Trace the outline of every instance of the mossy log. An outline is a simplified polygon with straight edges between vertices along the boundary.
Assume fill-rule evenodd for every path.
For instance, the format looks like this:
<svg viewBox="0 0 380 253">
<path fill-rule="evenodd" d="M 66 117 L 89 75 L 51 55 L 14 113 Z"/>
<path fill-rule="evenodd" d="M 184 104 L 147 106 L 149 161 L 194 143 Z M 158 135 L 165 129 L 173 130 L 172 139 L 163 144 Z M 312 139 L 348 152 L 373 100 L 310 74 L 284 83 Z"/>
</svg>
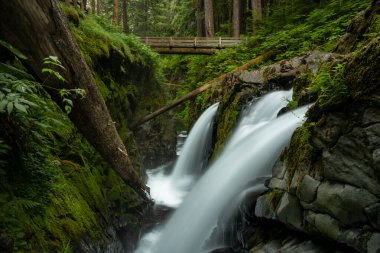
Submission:
<svg viewBox="0 0 380 253">
<path fill-rule="evenodd" d="M 267 52 L 237 68 L 226 74 L 224 74 L 218 77 L 187 94 L 180 98 L 176 100 L 171 104 L 163 107 L 157 110 L 150 114 L 145 116 L 135 123 L 131 128 L 136 129 L 141 125 L 162 114 L 180 105 L 189 100 L 194 98 L 206 90 L 219 84 L 228 76 L 232 74 L 238 75 L 252 66 L 257 65 L 267 60 L 273 56 L 275 52 Z"/>
<path fill-rule="evenodd" d="M 52 89 L 46 89 L 55 101 L 62 106 L 61 98 L 57 90 L 64 88 L 68 89 L 81 88 L 87 92 L 85 98 L 73 97 L 73 109 L 69 116 L 79 130 L 128 185 L 132 187 L 143 199 L 148 200 L 143 182 L 139 175 L 134 169 L 124 145 L 115 127 L 102 96 L 96 86 L 95 81 L 81 53 L 78 45 L 72 34 L 66 17 L 61 9 L 57 0 L 41 0 L 37 1 L 15 0 L 11 1 L 0 0 L 0 38 L 8 42 L 21 51 L 29 58 L 24 63 L 39 81 L 46 81 Z M 49 55 L 53 55 L 59 58 L 66 69 L 62 74 L 67 82 L 65 83 L 41 73 L 43 59 Z"/>
</svg>

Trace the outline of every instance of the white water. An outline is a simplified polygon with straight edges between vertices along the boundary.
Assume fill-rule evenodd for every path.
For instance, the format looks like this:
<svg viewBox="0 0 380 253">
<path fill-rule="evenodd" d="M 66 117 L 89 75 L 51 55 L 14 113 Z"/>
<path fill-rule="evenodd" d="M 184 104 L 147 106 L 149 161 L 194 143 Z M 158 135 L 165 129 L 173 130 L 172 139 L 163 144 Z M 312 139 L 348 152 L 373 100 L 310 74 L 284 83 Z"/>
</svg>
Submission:
<svg viewBox="0 0 380 253">
<path fill-rule="evenodd" d="M 275 92 L 268 95 L 256 103 L 247 111 L 222 155 L 208 170 L 193 188 L 184 201 L 174 213 L 165 226 L 150 243 L 150 249 L 140 247 L 136 252 L 163 253 L 193 253 L 208 252 L 205 244 L 214 245 L 208 241 L 213 229 L 217 226 L 219 217 L 232 212 L 231 210 L 236 209 L 239 203 L 236 199 L 240 193 L 244 191 L 250 181 L 269 175 L 275 161 L 283 149 L 288 143 L 293 132 L 301 123 L 307 108 L 305 107 L 276 118 L 277 113 L 287 103 L 286 99 L 291 96 L 291 92 Z"/>
<path fill-rule="evenodd" d="M 172 207 L 178 207 L 194 182 L 196 178 L 200 175 L 201 171 L 205 166 L 208 160 L 208 155 L 212 139 L 213 123 L 218 107 L 218 102 L 207 109 L 200 117 L 197 121 L 187 137 L 173 170 L 172 174 L 168 175 L 165 172 L 165 168 L 163 167 L 149 171 L 147 171 L 148 177 L 147 185 L 150 189 L 150 193 L 156 204 Z"/>
</svg>

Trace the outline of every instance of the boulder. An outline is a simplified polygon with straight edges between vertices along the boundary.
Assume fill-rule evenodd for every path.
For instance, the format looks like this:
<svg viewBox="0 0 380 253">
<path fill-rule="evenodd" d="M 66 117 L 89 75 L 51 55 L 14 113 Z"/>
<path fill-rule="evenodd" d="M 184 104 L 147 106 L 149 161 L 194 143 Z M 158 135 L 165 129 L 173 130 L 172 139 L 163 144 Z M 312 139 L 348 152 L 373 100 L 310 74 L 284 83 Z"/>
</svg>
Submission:
<svg viewBox="0 0 380 253">
<path fill-rule="evenodd" d="M 378 198 L 366 190 L 349 185 L 328 182 L 324 182 L 318 187 L 316 200 L 309 204 L 302 202 L 304 208 L 318 212 L 328 214 L 338 220 L 343 224 L 353 226 L 364 225 L 369 220 L 365 214 L 365 208 L 377 202 Z"/>
<path fill-rule="evenodd" d="M 300 204 L 298 199 L 292 195 L 288 193 L 285 193 L 282 197 L 278 207 L 276 211 L 277 215 L 277 219 L 289 227 L 292 228 L 296 230 L 303 231 L 303 210 Z"/>
<path fill-rule="evenodd" d="M 297 189 L 297 197 L 302 201 L 308 203 L 310 203 L 315 200 L 317 193 L 318 187 L 320 186 L 321 182 L 315 179 L 308 175 L 307 175 L 303 177 L 303 178 Z"/>
</svg>

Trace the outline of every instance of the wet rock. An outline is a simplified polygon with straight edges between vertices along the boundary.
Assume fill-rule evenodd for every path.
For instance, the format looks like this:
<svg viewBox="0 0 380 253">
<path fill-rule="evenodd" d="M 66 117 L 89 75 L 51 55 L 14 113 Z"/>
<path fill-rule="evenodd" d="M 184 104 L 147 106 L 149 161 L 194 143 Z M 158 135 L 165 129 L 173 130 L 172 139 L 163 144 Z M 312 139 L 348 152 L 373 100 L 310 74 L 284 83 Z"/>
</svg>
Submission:
<svg viewBox="0 0 380 253">
<path fill-rule="evenodd" d="M 297 230 L 303 231 L 303 210 L 297 198 L 287 193 L 285 193 L 282 197 L 279 205 L 276 212 L 278 220 L 282 222 L 288 226 Z"/>
<path fill-rule="evenodd" d="M 288 188 L 285 180 L 283 180 L 276 178 L 272 178 L 269 183 L 268 187 L 272 189 L 276 189 L 287 190 L 287 188 Z"/>
<path fill-rule="evenodd" d="M 374 204 L 369 206 L 365 208 L 365 212 L 372 226 L 377 229 L 380 229 L 380 203 L 376 203 Z"/>
<path fill-rule="evenodd" d="M 259 197 L 256 202 L 255 209 L 255 216 L 258 217 L 269 219 L 275 219 L 276 215 L 276 209 L 283 193 L 283 191 L 272 191 L 268 193 Z"/>
<path fill-rule="evenodd" d="M 321 183 L 320 181 L 316 180 L 310 176 L 309 175 L 305 175 L 307 176 L 304 176 L 297 190 L 297 197 L 302 201 L 308 203 L 310 203 L 315 200 L 317 194 L 317 190 Z"/>
<path fill-rule="evenodd" d="M 351 133 L 341 136 L 337 143 L 333 148 L 324 150 L 322 155 L 323 159 L 324 175 L 327 179 L 343 182 L 359 187 L 365 188 L 374 194 L 380 196 L 380 184 L 378 166 L 373 158 L 377 159 L 376 151 L 375 153 L 371 150 L 380 147 L 380 137 L 377 135 L 380 134 L 380 125 L 376 124 L 365 129 L 359 128 L 354 128 Z"/>
<path fill-rule="evenodd" d="M 376 123 L 380 123 L 380 110 L 379 110 L 376 108 L 370 108 L 366 109 L 363 115 L 362 124 L 366 126 L 367 125 L 373 124 Z"/>
<path fill-rule="evenodd" d="M 210 253 L 235 253 L 234 249 L 230 247 L 225 247 L 221 248 L 215 249 L 209 252 Z"/>
<path fill-rule="evenodd" d="M 305 215 L 305 221 L 307 221 L 308 225 L 312 227 L 310 228 L 316 232 L 317 232 L 326 237 L 336 240 L 340 237 L 341 232 L 339 223 L 337 220 L 326 214 L 316 213 L 311 211 L 307 211 Z"/>
<path fill-rule="evenodd" d="M 380 253 L 380 233 L 374 233 L 368 241 L 367 244 L 367 253 Z"/>
<path fill-rule="evenodd" d="M 284 161 L 280 159 L 278 159 L 275 164 L 273 168 L 272 169 L 272 176 L 281 179 L 283 179 L 286 171 L 286 166 Z"/>
<path fill-rule="evenodd" d="M 342 184 L 326 182 L 320 185 L 317 192 L 317 197 L 315 201 L 309 204 L 306 203 L 302 203 L 303 207 L 318 212 L 327 213 L 341 222 L 346 225 L 356 226 L 357 225 L 364 225 L 368 220 L 363 210 L 368 206 L 377 202 L 378 198 L 366 190 L 364 189 Z"/>
</svg>

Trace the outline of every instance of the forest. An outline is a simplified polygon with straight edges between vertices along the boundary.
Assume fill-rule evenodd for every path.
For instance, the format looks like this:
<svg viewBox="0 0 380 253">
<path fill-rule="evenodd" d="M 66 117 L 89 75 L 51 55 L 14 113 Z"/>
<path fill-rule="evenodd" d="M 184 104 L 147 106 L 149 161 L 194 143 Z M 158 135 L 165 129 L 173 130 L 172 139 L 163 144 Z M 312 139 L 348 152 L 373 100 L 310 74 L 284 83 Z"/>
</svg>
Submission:
<svg viewBox="0 0 380 253">
<path fill-rule="evenodd" d="M 59 253 L 294 253 L 298 252 L 333 253 L 345 252 L 380 253 L 380 0 L 51 0 L 0 0 L 0 253 L 46 252 Z"/>
</svg>

